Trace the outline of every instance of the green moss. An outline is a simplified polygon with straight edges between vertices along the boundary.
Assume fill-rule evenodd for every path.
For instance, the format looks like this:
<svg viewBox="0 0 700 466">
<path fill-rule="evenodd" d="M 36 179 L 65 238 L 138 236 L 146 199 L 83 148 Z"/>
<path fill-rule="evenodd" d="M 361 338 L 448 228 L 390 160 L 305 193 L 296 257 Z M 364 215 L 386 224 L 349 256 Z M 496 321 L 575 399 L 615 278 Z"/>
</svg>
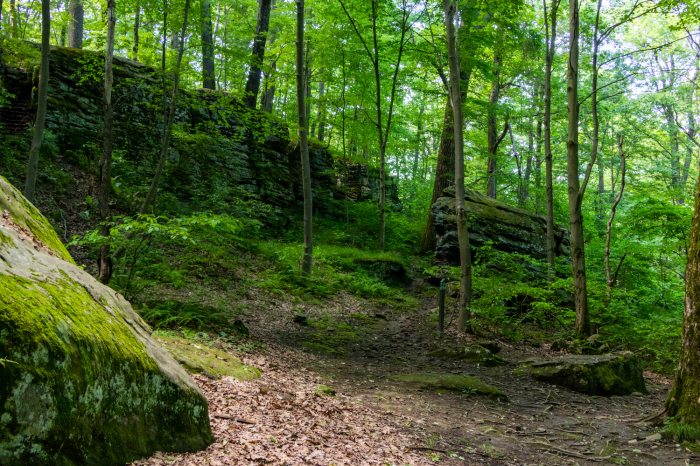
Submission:
<svg viewBox="0 0 700 466">
<path fill-rule="evenodd" d="M 336 394 L 335 390 L 334 390 L 329 387 L 325 385 L 320 385 L 318 386 L 317 386 L 314 392 L 315 397 L 316 396 L 321 396 L 325 395 L 330 396 L 335 396 Z"/>
<path fill-rule="evenodd" d="M 338 348 L 331 348 L 327 346 L 317 343 L 307 341 L 302 343 L 303 346 L 309 350 L 323 353 L 331 355 L 341 355 L 345 353 L 344 349 Z"/>
<path fill-rule="evenodd" d="M 30 203 L 25 199 L 23 195 L 8 182 L 4 177 L 0 176 L 0 213 L 6 209 L 12 216 L 13 221 L 17 224 L 31 231 L 37 238 L 54 252 L 60 258 L 74 264 L 73 260 L 63 244 L 61 242 L 53 228 L 42 214 Z"/>
<path fill-rule="evenodd" d="M 160 450 L 187 451 L 203 448 L 212 441 L 206 404 L 198 393 L 184 390 L 163 376 L 158 366 L 125 323 L 121 314 L 97 303 L 81 285 L 67 281 L 52 283 L 24 279 L 0 274 L 0 356 L 16 362 L 0 368 L 0 418 L 7 422 L 0 422 L 0 464 L 12 466 L 21 464 L 110 465 L 128 462 Z"/>
<path fill-rule="evenodd" d="M 212 378 L 220 378 L 224 376 L 230 376 L 242 380 L 258 379 L 262 371 L 251 366 L 245 365 L 237 358 L 223 351 L 180 339 L 162 336 L 158 339 L 163 345 L 185 369 L 192 373 L 200 373 Z"/>
<path fill-rule="evenodd" d="M 670 422 L 663 433 L 664 438 L 670 439 L 677 443 L 694 442 L 700 440 L 700 425 L 677 422 Z"/>
<path fill-rule="evenodd" d="M 507 396 L 498 389 L 483 382 L 475 377 L 467 377 L 458 375 L 444 374 L 434 374 L 417 373 L 413 374 L 409 374 L 393 376 L 389 378 L 417 385 L 422 388 L 435 390 L 442 389 L 455 391 L 459 391 L 467 393 L 481 395 L 496 399 L 507 400 Z"/>
</svg>

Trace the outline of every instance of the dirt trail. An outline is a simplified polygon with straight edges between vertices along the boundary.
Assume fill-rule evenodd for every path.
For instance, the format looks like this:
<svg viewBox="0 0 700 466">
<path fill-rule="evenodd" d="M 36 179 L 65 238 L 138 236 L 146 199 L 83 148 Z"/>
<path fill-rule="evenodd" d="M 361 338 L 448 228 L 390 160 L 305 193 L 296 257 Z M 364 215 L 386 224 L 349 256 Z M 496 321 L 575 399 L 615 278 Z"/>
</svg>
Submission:
<svg viewBox="0 0 700 466">
<path fill-rule="evenodd" d="M 314 361 L 303 357 L 286 363 L 298 370 L 310 369 L 316 372 L 326 384 L 342 394 L 373 408 L 410 419 L 406 426 L 412 437 L 412 447 L 435 459 L 440 456 L 439 464 L 543 465 L 554 464 L 658 464 L 679 465 L 700 464 L 700 455 L 667 442 L 643 440 L 659 431 L 654 426 L 636 423 L 662 406 L 670 388 L 670 381 L 647 374 L 646 383 L 650 394 L 645 396 L 589 397 L 561 387 L 551 386 L 527 377 L 515 377 L 512 372 L 518 361 L 534 356 L 554 355 L 546 347 L 500 342 L 503 349 L 499 354 L 511 364 L 503 366 L 485 367 L 470 363 L 446 361 L 427 357 L 426 353 L 438 348 L 457 347 L 469 340 L 450 327 L 444 339 L 439 340 L 435 334 L 436 325 L 430 313 L 436 307 L 436 297 L 417 294 L 421 306 L 414 312 L 391 313 L 383 309 L 366 310 L 365 315 L 373 317 L 373 322 L 368 322 L 360 339 L 345 345 L 344 354 L 316 355 Z M 453 392 L 422 391 L 388 378 L 392 375 L 418 372 L 474 376 L 498 388 L 508 396 L 509 402 L 492 401 L 480 396 Z M 294 331 L 268 332 L 268 336 L 280 343 L 299 347 L 309 334 L 318 338 L 318 330 L 298 326 Z M 337 330 L 330 328 L 321 335 L 332 341 Z"/>
</svg>

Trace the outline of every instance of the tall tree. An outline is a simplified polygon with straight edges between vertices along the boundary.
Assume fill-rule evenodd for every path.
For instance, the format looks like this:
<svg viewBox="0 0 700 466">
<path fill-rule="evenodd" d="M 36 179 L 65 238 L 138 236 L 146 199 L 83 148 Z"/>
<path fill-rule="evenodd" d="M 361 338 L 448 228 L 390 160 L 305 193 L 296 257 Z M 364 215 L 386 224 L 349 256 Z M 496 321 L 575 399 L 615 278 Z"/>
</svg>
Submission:
<svg viewBox="0 0 700 466">
<path fill-rule="evenodd" d="M 454 122 L 453 126 L 455 159 L 455 195 L 461 270 L 458 327 L 461 332 L 468 329 L 470 314 L 469 309 L 472 295 L 471 254 L 469 240 L 465 205 L 464 164 L 464 145 L 462 99 L 460 88 L 461 84 L 461 75 L 459 55 L 459 44 L 454 23 L 457 3 L 450 0 L 443 0 L 443 8 L 445 16 L 446 32 L 450 78 L 450 97 L 452 104 Z"/>
<path fill-rule="evenodd" d="M 567 144 L 567 167 L 569 210 L 569 215 L 571 235 L 571 253 L 574 284 L 574 300 L 576 316 L 576 331 L 578 335 L 585 337 L 590 335 L 590 320 L 589 316 L 585 261 L 585 248 L 583 228 L 582 202 L 585 189 L 592 165 L 589 166 L 582 186 L 579 177 L 579 118 L 580 106 L 578 98 L 579 42 L 579 9 L 580 5 L 578 1 L 571 1 L 569 8 L 569 57 L 567 71 L 568 121 Z"/>
<path fill-rule="evenodd" d="M 35 203 L 35 192 L 38 169 L 38 164 L 41 146 L 43 141 L 43 137 L 47 108 L 47 100 L 49 80 L 50 30 L 51 26 L 50 15 L 50 0 L 42 0 L 41 40 L 41 58 L 38 97 L 37 112 L 34 128 L 34 133 L 30 149 L 29 157 L 27 165 L 27 171 L 24 195 L 30 203 Z"/>
<path fill-rule="evenodd" d="M 619 271 L 626 257 L 626 251 L 621 258 L 613 275 L 610 263 L 612 228 L 617 208 L 623 196 L 625 187 L 626 178 L 626 171 L 627 167 L 626 158 L 623 148 L 624 139 L 622 135 L 618 134 L 618 150 L 620 157 L 621 175 L 620 190 L 618 195 L 612 206 L 610 216 L 607 224 L 605 250 L 605 263 L 607 290 L 606 304 L 610 301 L 611 297 L 612 289 L 616 284 Z"/>
<path fill-rule="evenodd" d="M 487 196 L 496 199 L 497 195 L 497 180 L 496 176 L 498 147 L 507 133 L 510 127 L 507 121 L 503 130 L 499 138 L 497 130 L 497 107 L 501 92 L 503 88 L 500 81 L 500 69 L 502 65 L 502 59 L 498 50 L 500 45 L 496 44 L 492 69 L 491 91 L 489 97 L 489 103 L 487 127 L 488 147 L 487 182 Z"/>
<path fill-rule="evenodd" d="M 133 34 L 133 38 L 134 37 L 132 50 L 133 54 L 132 56 L 134 60 L 138 60 L 139 44 L 140 21 L 141 9 L 140 5 L 136 6 Z"/>
<path fill-rule="evenodd" d="M 296 79 L 297 105 L 302 171 L 304 204 L 304 252 L 302 270 L 305 275 L 311 276 L 313 260 L 313 238 L 312 225 L 313 215 L 310 158 L 309 156 L 307 128 L 308 123 L 305 102 L 305 88 L 306 84 L 304 54 L 304 0 L 296 0 L 297 11 L 296 58 Z"/>
<path fill-rule="evenodd" d="M 547 259 L 549 267 L 548 277 L 550 281 L 554 279 L 555 259 L 554 220 L 553 187 L 552 162 L 551 123 L 552 89 L 551 83 L 553 62 L 554 58 L 556 41 L 557 13 L 559 5 L 561 0 L 552 0 L 551 7 L 551 36 L 549 33 L 547 9 L 547 5 L 546 0 L 543 0 L 546 31 L 546 40 L 545 79 L 544 90 L 545 94 L 544 129 L 545 173 L 545 183 L 547 238 L 546 246 L 547 250 Z"/>
<path fill-rule="evenodd" d="M 318 134 L 317 139 L 323 143 L 325 135 L 325 104 L 323 100 L 325 91 L 324 82 L 320 80 L 319 85 L 319 97 L 317 118 L 318 124 Z"/>
<path fill-rule="evenodd" d="M 272 0 L 260 0 L 256 31 L 256 35 L 254 40 L 252 54 L 252 60 L 246 84 L 244 101 L 247 106 L 254 109 L 256 106 L 258 94 L 260 88 L 261 70 L 263 63 L 271 10 Z"/>
<path fill-rule="evenodd" d="M 84 7 L 83 0 L 69 0 L 69 11 L 68 34 L 67 46 L 72 48 L 81 49 L 83 48 L 84 23 Z"/>
<path fill-rule="evenodd" d="M 375 102 L 377 118 L 374 123 L 378 132 L 380 159 L 380 182 L 379 205 L 380 217 L 379 224 L 378 247 L 380 251 L 384 251 L 386 228 L 386 149 L 390 133 L 397 87 L 397 81 L 400 69 L 408 31 L 410 24 L 411 9 L 408 7 L 407 0 L 401 0 L 401 13 L 398 25 L 400 36 L 399 40 L 397 58 L 394 67 L 386 126 L 382 124 L 383 106 L 380 61 L 386 60 L 381 55 L 378 36 L 379 35 L 378 26 L 381 5 L 379 0 L 371 0 L 371 17 L 373 44 L 371 52 L 356 23 L 346 7 L 344 1 L 340 0 L 340 4 L 354 29 L 372 63 L 374 70 L 376 90 L 376 98 Z"/>
<path fill-rule="evenodd" d="M 103 126 L 103 153 L 100 165 L 100 182 L 98 200 L 98 205 L 101 219 L 100 234 L 104 236 L 109 236 L 110 228 L 108 222 L 110 213 L 109 206 L 109 196 L 111 189 L 111 172 L 113 145 L 113 109 L 112 98 L 113 76 L 113 61 L 116 23 L 115 0 L 108 0 L 107 7 L 107 40 L 105 58 L 105 68 L 103 102 L 104 119 Z M 112 273 L 112 262 L 109 245 L 104 245 L 100 247 L 99 272 L 99 279 L 105 283 L 109 283 Z"/>
<path fill-rule="evenodd" d="M 214 55 L 214 45 L 212 35 L 211 4 L 209 0 L 202 0 L 202 32 L 201 36 L 202 48 L 202 59 L 203 89 L 216 89 Z"/>
</svg>

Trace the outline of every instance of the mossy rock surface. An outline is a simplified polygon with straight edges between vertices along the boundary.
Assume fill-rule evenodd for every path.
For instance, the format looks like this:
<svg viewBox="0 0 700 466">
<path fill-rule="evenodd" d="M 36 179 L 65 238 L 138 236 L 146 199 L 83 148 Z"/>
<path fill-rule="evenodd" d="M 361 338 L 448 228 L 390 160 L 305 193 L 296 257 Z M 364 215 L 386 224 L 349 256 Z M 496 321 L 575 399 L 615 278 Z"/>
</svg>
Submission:
<svg viewBox="0 0 700 466">
<path fill-rule="evenodd" d="M 242 380 L 249 380 L 259 378 L 261 371 L 255 367 L 243 364 L 239 359 L 221 350 L 209 347 L 203 344 L 176 338 L 159 336 L 157 339 L 189 373 L 203 374 L 212 379 L 219 379 L 225 376 L 230 376 Z"/>
<path fill-rule="evenodd" d="M 447 390 L 465 392 L 489 397 L 490 398 L 507 401 L 507 396 L 495 387 L 487 384 L 475 377 L 447 374 L 437 374 L 416 373 L 410 374 L 391 376 L 388 378 L 409 383 L 424 389 L 438 390 L 442 389 Z"/>
<path fill-rule="evenodd" d="M 314 392 L 315 396 L 335 396 L 336 394 L 335 390 L 325 385 L 321 385 L 317 386 Z"/>
<path fill-rule="evenodd" d="M 34 465 L 89 466 L 121 465 L 160 451 L 195 451 L 205 448 L 213 441 L 206 398 L 192 379 L 170 355 L 152 339 L 150 327 L 137 315 L 123 297 L 76 266 L 45 219 L 24 200 L 4 179 L 0 179 L 0 199 L 13 205 L 12 219 L 0 217 L 0 356 L 12 362 L 0 367 L 0 464 L 4 466 Z"/>
<path fill-rule="evenodd" d="M 452 359 L 467 361 L 489 367 L 505 364 L 508 364 L 504 359 L 494 355 L 491 351 L 479 345 L 472 344 L 460 348 L 446 349 L 439 349 L 428 354 L 428 356 L 437 358 Z"/>
<path fill-rule="evenodd" d="M 628 395 L 635 392 L 648 394 L 643 377 L 643 365 L 640 359 L 630 352 L 619 352 L 602 355 L 573 355 L 554 358 L 533 358 L 523 361 L 518 369 L 513 372 L 517 375 L 529 374 L 536 379 L 550 384 L 564 386 L 579 392 L 594 396 Z"/>
</svg>

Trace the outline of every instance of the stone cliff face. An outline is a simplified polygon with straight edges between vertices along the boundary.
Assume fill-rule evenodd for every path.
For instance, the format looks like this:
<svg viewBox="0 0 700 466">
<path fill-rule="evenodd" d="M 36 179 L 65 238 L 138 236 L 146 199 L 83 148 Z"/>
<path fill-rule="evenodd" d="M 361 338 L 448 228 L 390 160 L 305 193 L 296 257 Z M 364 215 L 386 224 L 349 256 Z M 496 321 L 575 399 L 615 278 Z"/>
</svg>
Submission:
<svg viewBox="0 0 700 466">
<path fill-rule="evenodd" d="M 303 205 L 299 148 L 290 142 L 289 131 L 260 111 L 250 112 L 226 92 L 198 90 L 179 92 L 176 122 L 182 136 L 173 138 L 168 162 L 177 167 L 164 182 L 164 187 L 192 210 L 197 210 L 196 193 L 191 192 L 192 179 L 201 179 L 211 184 L 241 187 L 264 202 L 288 212 L 300 212 Z M 50 57 L 50 82 L 46 128 L 53 133 L 54 148 L 63 159 L 76 164 L 94 163 L 98 158 L 102 119 L 102 100 L 101 69 L 104 57 L 99 53 L 52 46 Z M 114 83 L 115 121 L 115 147 L 121 157 L 141 169 L 135 184 L 149 183 L 159 150 L 163 126 L 162 83 L 154 70 L 138 62 L 115 57 Z M 36 70 L 15 68 L 0 61 L 0 72 L 3 84 L 10 93 L 16 95 L 11 107 L 0 110 L 4 132 L 17 134 L 25 132 L 33 117 L 35 87 L 38 80 Z M 315 215 L 334 216 L 333 199 L 343 198 L 342 178 L 337 175 L 340 165 L 325 147 L 316 142 L 310 148 Z M 378 175 L 366 166 L 359 165 L 349 170 L 350 197 L 354 200 L 378 199 Z M 398 190 L 393 180 L 387 180 L 389 203 L 398 204 Z M 115 177 L 135 175 L 120 172 L 118 164 L 113 169 Z"/>
<path fill-rule="evenodd" d="M 476 191 L 466 190 L 465 201 L 472 257 L 474 257 L 474 249 L 482 246 L 489 242 L 493 242 L 493 249 L 505 252 L 523 254 L 538 259 L 546 259 L 546 218 L 509 205 L 486 196 Z M 459 266 L 459 250 L 456 220 L 456 204 L 454 187 L 448 187 L 432 207 L 437 237 L 435 257 L 437 264 Z M 570 235 L 569 231 L 555 224 L 555 255 L 566 257 L 570 257 Z"/>
</svg>

